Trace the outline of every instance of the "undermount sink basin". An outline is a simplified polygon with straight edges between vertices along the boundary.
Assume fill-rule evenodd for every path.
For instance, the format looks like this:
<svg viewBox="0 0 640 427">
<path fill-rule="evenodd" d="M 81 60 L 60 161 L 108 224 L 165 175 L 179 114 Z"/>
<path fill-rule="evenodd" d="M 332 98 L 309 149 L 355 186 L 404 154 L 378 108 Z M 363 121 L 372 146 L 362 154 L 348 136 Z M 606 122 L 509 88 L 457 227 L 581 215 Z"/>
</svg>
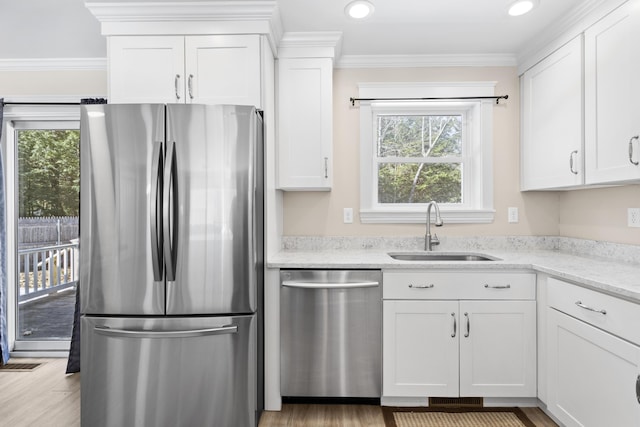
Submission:
<svg viewBox="0 0 640 427">
<path fill-rule="evenodd" d="M 499 258 L 481 254 L 467 253 L 448 253 L 426 252 L 414 252 L 408 253 L 388 253 L 388 255 L 394 259 L 404 261 L 497 261 Z"/>
</svg>

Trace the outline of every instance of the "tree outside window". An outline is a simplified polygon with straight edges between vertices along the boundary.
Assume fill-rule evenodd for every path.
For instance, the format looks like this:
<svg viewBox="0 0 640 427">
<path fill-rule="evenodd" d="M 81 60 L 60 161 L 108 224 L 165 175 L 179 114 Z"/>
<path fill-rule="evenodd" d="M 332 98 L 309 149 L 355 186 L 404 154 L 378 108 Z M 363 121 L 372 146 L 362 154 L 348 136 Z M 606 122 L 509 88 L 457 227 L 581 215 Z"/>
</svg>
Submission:
<svg viewBox="0 0 640 427">
<path fill-rule="evenodd" d="M 377 139 L 376 162 L 378 166 L 378 204 L 425 204 L 434 199 L 437 203 L 458 204 L 463 202 L 462 180 L 463 164 L 462 156 L 463 146 L 463 116 L 459 114 L 445 115 L 410 115 L 378 114 L 377 119 Z"/>
</svg>

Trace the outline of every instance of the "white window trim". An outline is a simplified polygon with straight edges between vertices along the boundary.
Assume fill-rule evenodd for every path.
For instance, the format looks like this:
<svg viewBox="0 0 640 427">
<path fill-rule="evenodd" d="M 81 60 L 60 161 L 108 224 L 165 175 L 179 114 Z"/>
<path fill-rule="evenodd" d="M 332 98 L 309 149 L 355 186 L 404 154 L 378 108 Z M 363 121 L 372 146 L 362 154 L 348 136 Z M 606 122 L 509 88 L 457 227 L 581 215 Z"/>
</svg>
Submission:
<svg viewBox="0 0 640 427">
<path fill-rule="evenodd" d="M 8 343 L 11 356 L 16 357 L 34 357 L 40 355 L 48 357 L 66 357 L 68 353 L 70 340 L 26 341 L 18 341 L 20 346 L 16 347 L 16 336 L 17 296 L 14 284 L 17 276 L 16 266 L 17 226 L 16 186 L 17 182 L 15 129 L 25 129 L 24 122 L 69 122 L 74 126 L 79 127 L 80 115 L 80 107 L 76 105 L 5 105 L 3 113 L 3 127 L 1 145 L 3 152 L 3 158 L 5 174 L 5 201 L 7 208 L 6 216 L 7 256 L 7 276 L 9 285 L 7 291 L 7 315 Z M 37 98 L 33 97 L 5 98 L 5 102 L 45 102 L 58 103 L 77 102 L 81 97 L 43 96 Z"/>
<path fill-rule="evenodd" d="M 441 205 L 441 213 L 444 221 L 450 223 L 493 223 L 495 211 L 493 207 L 493 111 L 495 100 L 482 100 L 464 104 L 477 106 L 473 116 L 480 117 L 477 128 L 479 142 L 468 156 L 475 156 L 474 166 L 477 170 L 464 170 L 482 179 L 471 180 L 475 188 L 465 188 L 466 198 L 473 192 L 475 207 L 454 207 L 450 205 Z M 376 185 L 374 178 L 374 130 L 373 115 L 376 108 L 374 101 L 360 101 L 360 219 L 362 223 L 423 223 L 425 219 L 425 205 L 417 205 L 385 206 L 377 204 Z M 494 96 L 496 82 L 436 82 L 434 83 L 362 83 L 358 85 L 360 98 L 374 99 L 387 98 L 481 97 Z"/>
</svg>

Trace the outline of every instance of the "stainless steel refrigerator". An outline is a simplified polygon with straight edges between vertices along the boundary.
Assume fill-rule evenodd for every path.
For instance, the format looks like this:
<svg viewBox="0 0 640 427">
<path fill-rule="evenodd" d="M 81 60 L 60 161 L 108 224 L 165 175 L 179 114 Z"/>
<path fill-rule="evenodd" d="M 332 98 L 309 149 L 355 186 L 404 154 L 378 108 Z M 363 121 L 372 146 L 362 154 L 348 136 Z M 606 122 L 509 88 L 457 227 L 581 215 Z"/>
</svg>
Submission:
<svg viewBox="0 0 640 427">
<path fill-rule="evenodd" d="M 263 160 L 261 115 L 253 107 L 210 105 L 87 105 L 81 107 L 80 303 L 81 307 L 81 417 L 83 426 L 191 426 L 240 427 L 257 425 L 261 403 L 260 331 L 263 276 Z"/>
</svg>

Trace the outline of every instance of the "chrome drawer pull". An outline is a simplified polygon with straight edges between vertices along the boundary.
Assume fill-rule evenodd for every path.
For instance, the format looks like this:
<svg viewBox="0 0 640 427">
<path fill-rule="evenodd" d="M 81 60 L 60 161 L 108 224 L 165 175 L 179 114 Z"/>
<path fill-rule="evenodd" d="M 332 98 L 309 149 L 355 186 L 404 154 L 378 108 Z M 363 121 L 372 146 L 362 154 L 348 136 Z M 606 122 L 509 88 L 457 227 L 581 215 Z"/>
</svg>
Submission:
<svg viewBox="0 0 640 427">
<path fill-rule="evenodd" d="M 579 307 L 587 310 L 605 315 L 608 313 L 604 309 L 598 310 L 589 306 L 584 305 L 581 301 L 576 301 L 575 304 Z"/>
<path fill-rule="evenodd" d="M 504 285 L 493 285 L 485 284 L 484 287 L 488 289 L 509 289 L 511 288 L 510 284 Z"/>
<path fill-rule="evenodd" d="M 636 395 L 638 403 L 640 403 L 640 375 L 637 376 L 636 385 Z"/>
<path fill-rule="evenodd" d="M 422 289 L 427 289 L 434 288 L 434 284 L 424 285 L 420 285 L 414 286 L 413 284 L 409 284 L 408 286 L 409 288 Z"/>
</svg>

